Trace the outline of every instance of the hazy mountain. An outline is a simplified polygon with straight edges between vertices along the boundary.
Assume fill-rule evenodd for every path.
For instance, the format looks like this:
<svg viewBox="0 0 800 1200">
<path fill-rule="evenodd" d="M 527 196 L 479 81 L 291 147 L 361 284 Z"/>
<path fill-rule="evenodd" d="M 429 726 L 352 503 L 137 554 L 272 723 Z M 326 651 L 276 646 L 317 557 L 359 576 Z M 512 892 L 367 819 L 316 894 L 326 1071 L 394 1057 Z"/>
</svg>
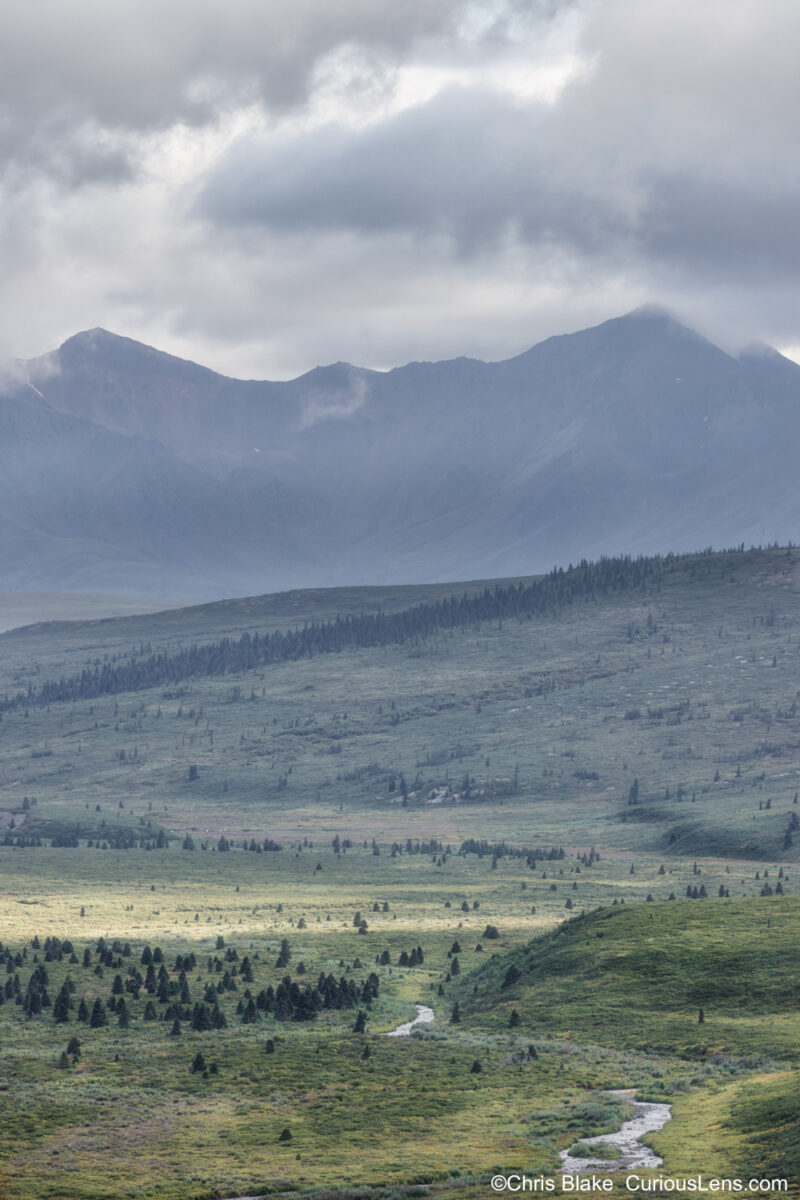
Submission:
<svg viewBox="0 0 800 1200">
<path fill-rule="evenodd" d="M 800 367 L 765 346 L 732 357 L 656 308 L 645 308 L 580 333 L 551 338 L 511 360 L 492 364 L 464 358 L 438 363 L 414 363 L 382 374 L 339 362 L 284 383 L 233 380 L 100 329 L 76 335 L 48 356 L 15 366 L 0 402 L 0 515 L 1 587 L 110 589 L 169 593 L 197 598 L 302 585 L 476 577 L 537 571 L 584 556 L 796 538 L 800 524 L 800 489 L 793 457 L 800 430 Z"/>
<path fill-rule="evenodd" d="M 176 457 L 159 442 L 112 431 L 98 423 L 55 410 L 32 387 L 7 387 L 0 397 L 0 590 L 54 589 L 130 591 L 138 581 L 144 594 L 168 594 L 173 580 L 176 595 L 217 595 L 221 575 L 246 591 L 253 578 L 252 553 L 278 553 L 297 570 L 303 567 L 303 557 L 287 540 L 280 516 L 283 497 L 262 487 L 260 495 L 266 501 L 258 512 L 246 504 L 244 496 L 195 466 Z"/>
</svg>

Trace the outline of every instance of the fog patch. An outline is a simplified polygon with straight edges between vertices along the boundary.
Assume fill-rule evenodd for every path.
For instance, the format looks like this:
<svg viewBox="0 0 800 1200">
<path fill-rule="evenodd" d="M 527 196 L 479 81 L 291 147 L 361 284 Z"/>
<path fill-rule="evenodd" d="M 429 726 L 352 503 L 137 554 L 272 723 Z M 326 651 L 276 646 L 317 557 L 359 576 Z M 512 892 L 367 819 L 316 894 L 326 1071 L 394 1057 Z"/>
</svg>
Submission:
<svg viewBox="0 0 800 1200">
<path fill-rule="evenodd" d="M 299 426 L 300 430 L 306 430 L 325 420 L 338 420 L 350 418 L 363 407 L 368 397 L 369 389 L 367 381 L 353 374 L 350 379 L 347 387 L 326 391 L 313 392 L 303 398 Z"/>
</svg>

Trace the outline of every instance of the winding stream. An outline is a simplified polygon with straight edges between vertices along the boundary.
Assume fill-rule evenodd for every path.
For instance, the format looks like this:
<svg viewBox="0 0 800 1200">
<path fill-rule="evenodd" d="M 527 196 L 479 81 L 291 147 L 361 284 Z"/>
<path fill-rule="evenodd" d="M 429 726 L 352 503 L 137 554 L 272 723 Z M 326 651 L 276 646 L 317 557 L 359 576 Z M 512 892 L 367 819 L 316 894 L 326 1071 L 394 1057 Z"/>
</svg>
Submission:
<svg viewBox="0 0 800 1200">
<path fill-rule="evenodd" d="M 664 1162 L 652 1150 L 638 1140 L 642 1135 L 661 1129 L 671 1117 L 671 1106 L 666 1103 L 650 1103 L 631 1100 L 634 1110 L 634 1116 L 624 1123 L 617 1132 L 579 1139 L 582 1144 L 588 1145 L 601 1144 L 615 1146 L 619 1152 L 619 1157 L 611 1160 L 587 1157 L 577 1157 L 570 1155 L 569 1148 L 560 1152 L 562 1171 L 569 1173 L 577 1173 L 601 1170 L 611 1172 L 633 1168 L 657 1168 Z M 417 1016 L 383 1035 L 389 1037 L 408 1037 L 415 1026 L 434 1022 L 434 1010 L 427 1005 L 415 1004 Z M 631 1090 L 623 1089 L 605 1092 L 609 1096 L 630 1099 L 633 1094 Z M 258 1200 L 258 1197 L 240 1196 L 234 1200 Z"/>
<path fill-rule="evenodd" d="M 431 1023 L 434 1019 L 434 1011 L 431 1007 L 420 1004 L 415 1004 L 417 1015 L 414 1019 L 398 1026 L 384 1035 L 388 1037 L 407 1037 L 416 1025 Z"/>
<path fill-rule="evenodd" d="M 588 1145 L 601 1144 L 615 1146 L 619 1152 L 619 1157 L 615 1159 L 584 1158 L 571 1156 L 569 1148 L 560 1152 L 563 1171 L 570 1173 L 603 1170 L 609 1172 L 632 1168 L 653 1168 L 661 1166 L 664 1161 L 638 1139 L 644 1134 L 661 1129 L 671 1117 L 671 1106 L 667 1104 L 632 1101 L 635 1115 L 623 1124 L 617 1132 L 580 1139 L 581 1143 Z M 608 1091 L 607 1095 L 630 1100 L 632 1093 L 627 1090 Z"/>
</svg>

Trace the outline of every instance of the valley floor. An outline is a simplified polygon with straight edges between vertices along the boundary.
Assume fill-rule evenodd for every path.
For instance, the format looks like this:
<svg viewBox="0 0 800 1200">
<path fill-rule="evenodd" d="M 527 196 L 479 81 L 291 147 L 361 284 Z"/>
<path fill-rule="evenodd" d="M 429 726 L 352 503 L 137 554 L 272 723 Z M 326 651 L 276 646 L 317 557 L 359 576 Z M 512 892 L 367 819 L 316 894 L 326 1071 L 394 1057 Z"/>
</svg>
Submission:
<svg viewBox="0 0 800 1200">
<path fill-rule="evenodd" d="M 631 1113 L 620 1088 L 671 1107 L 672 1120 L 646 1138 L 665 1163 L 648 1176 L 767 1180 L 761 1194 L 797 1194 L 800 1115 L 800 996 L 798 992 L 800 720 L 797 709 L 800 596 L 793 550 L 676 558 L 649 581 L 600 593 L 592 567 L 551 581 L 564 603 L 545 614 L 479 618 L 424 634 L 417 609 L 405 637 L 238 670 L 225 657 L 266 613 L 276 629 L 292 607 L 297 629 L 358 608 L 358 594 L 305 595 L 6 634 L 0 642 L 0 1198 L 11 1200 L 201 1200 L 289 1192 L 347 1200 L 489 1196 L 492 1175 L 525 1172 L 568 1194 L 559 1154 L 584 1139 L 613 1134 Z M 129 689 L 87 698 L 40 688 L 106 669 L 142 675 Z M 194 645 L 210 647 L 207 670 L 170 686 L 146 673 Z M 384 1036 L 414 1017 L 421 1005 L 436 1015 L 404 1037 Z M 631 1194 L 617 1173 L 614 1194 Z"/>
<path fill-rule="evenodd" d="M 792 1160 L 735 1115 L 743 1104 L 798 1102 L 796 1062 L 800 1025 L 794 970 L 800 903 L 794 895 L 720 899 L 717 881 L 732 878 L 719 863 L 670 863 L 666 880 L 656 860 L 609 858 L 587 864 L 573 855 L 529 863 L 520 857 L 449 853 L 445 846 L 334 848 L 300 842 L 269 851 L 2 849 L 5 1001 L 0 1007 L 2 1178 L 6 1196 L 86 1200 L 109 1196 L 190 1198 L 303 1188 L 451 1186 L 514 1170 L 558 1176 L 560 1149 L 619 1127 L 627 1105 L 603 1093 L 627 1086 L 674 1105 L 674 1120 L 652 1139 L 669 1172 L 792 1173 Z M 434 1008 L 435 1020 L 403 1039 L 383 1035 L 414 1016 L 419 1003 Z M 355 993 L 324 1007 L 329 977 Z M 646 903 L 648 893 L 668 885 L 682 898 Z M 588 914 L 560 925 L 573 895 Z M 682 894 L 699 878 L 710 897 L 691 901 Z M 316 1011 L 306 1015 L 298 996 L 317 988 Z M 269 999 L 288 978 L 295 1001 Z M 738 991 L 719 985 L 725 968 L 739 981 Z M 673 947 L 680 947 L 684 966 L 671 974 Z M 739 862 L 735 869 L 752 877 L 761 868 Z M 377 995 L 363 992 L 372 977 Z"/>
</svg>

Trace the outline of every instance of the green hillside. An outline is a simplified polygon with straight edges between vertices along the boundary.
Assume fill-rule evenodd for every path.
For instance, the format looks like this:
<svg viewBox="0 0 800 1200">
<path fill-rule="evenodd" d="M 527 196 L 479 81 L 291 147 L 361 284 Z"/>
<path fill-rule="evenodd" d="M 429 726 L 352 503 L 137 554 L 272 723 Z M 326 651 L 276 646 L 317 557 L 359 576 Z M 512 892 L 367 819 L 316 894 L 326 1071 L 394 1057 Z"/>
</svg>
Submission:
<svg viewBox="0 0 800 1200">
<path fill-rule="evenodd" d="M 758 1073 L 800 1058 L 800 994 L 796 949 L 800 935 L 800 899 L 778 896 L 743 900 L 680 901 L 599 909 L 572 919 L 526 945 L 492 957 L 458 983 L 453 995 L 458 998 L 462 1021 L 473 1031 L 510 1032 L 517 1038 L 557 1038 L 569 1045 L 595 1043 L 645 1054 L 674 1055 L 699 1069 L 714 1063 L 734 1074 L 743 1066 L 756 1073 L 743 1082 L 706 1081 L 703 1091 L 681 1096 L 685 1084 L 660 1077 L 645 1084 L 642 1096 L 674 1104 L 673 1120 L 651 1139 L 672 1174 L 704 1172 L 788 1179 L 798 1186 L 798 1131 L 800 1127 L 800 1072 Z"/>
<path fill-rule="evenodd" d="M 495 955 L 471 976 L 462 1006 L 476 1024 L 496 1029 L 508 1026 L 512 1010 L 518 1011 L 523 1027 L 557 1036 L 681 1054 L 700 1059 L 710 1054 L 766 1055 L 794 1059 L 800 1055 L 800 991 L 797 973 L 797 947 L 800 934 L 800 898 L 781 895 L 768 898 L 687 900 L 603 908 L 574 918 L 507 955 Z"/>
<path fill-rule="evenodd" d="M 796 761 L 800 738 L 796 675 L 800 614 L 796 554 L 789 549 L 697 555 L 661 561 L 657 571 L 626 587 L 597 589 L 583 567 L 555 579 L 552 602 L 542 611 L 514 610 L 516 591 L 498 617 L 492 591 L 474 592 L 464 621 L 441 592 L 416 590 L 411 610 L 380 604 L 388 615 L 379 629 L 365 597 L 360 623 L 357 592 L 348 595 L 344 614 L 355 634 L 348 645 L 249 666 L 240 639 L 255 636 L 235 623 L 255 602 L 217 606 L 202 638 L 203 610 L 16 633 L 0 639 L 4 696 L 32 695 L 2 715 L 1 803 L 18 824 L 27 795 L 26 827 L 44 837 L 76 828 L 80 837 L 142 836 L 161 827 L 180 837 L 193 830 L 256 834 L 306 832 L 334 819 L 341 833 L 459 840 L 464 837 L 624 849 L 636 854 L 797 861 L 793 831 L 800 774 Z M 58 701 L 60 680 L 104 678 L 112 680 L 111 691 Z M 149 681 L 150 665 L 163 660 L 180 664 L 177 682 Z M 327 621 L 342 596 L 329 596 L 316 610 Z M 222 620 L 229 620 L 231 636 L 219 641 Z M 359 645 L 360 628 L 374 641 Z"/>
</svg>

